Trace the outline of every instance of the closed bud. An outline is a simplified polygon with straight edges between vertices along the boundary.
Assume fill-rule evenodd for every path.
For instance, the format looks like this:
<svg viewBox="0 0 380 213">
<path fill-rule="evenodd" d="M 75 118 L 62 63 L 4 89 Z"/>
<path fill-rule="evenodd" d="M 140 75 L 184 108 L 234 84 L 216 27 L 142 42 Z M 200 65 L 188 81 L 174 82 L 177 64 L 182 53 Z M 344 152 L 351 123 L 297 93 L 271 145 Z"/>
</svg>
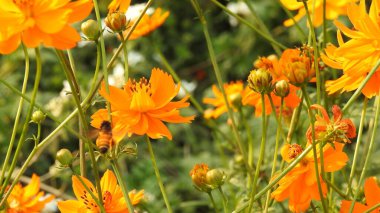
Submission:
<svg viewBox="0 0 380 213">
<path fill-rule="evenodd" d="M 71 166 L 71 162 L 72 163 L 74 158 L 73 157 L 72 153 L 67 149 L 62 149 L 58 151 L 56 155 L 56 160 L 61 164 L 59 165 L 63 167 L 67 167 Z"/>
<path fill-rule="evenodd" d="M 265 94 L 269 94 L 273 89 L 272 78 L 273 80 L 272 76 L 267 70 L 263 69 L 257 69 L 251 71 L 248 77 L 248 86 L 253 90 L 258 93 Z"/>
<path fill-rule="evenodd" d="M 281 81 L 276 82 L 274 89 L 274 93 L 275 95 L 283 98 L 288 96 L 288 95 L 290 91 L 289 84 L 288 82 L 284 80 L 279 80 Z"/>
<path fill-rule="evenodd" d="M 107 27 L 111 29 L 114 33 L 117 33 L 122 31 L 126 29 L 127 21 L 126 17 L 124 13 L 119 11 L 115 11 L 117 12 L 109 13 L 107 16 L 105 20 L 105 23 Z"/>
<path fill-rule="evenodd" d="M 100 36 L 99 28 L 98 26 L 98 22 L 94 20 L 90 19 L 81 24 L 81 29 L 83 33 L 86 37 L 89 40 L 93 41 L 97 41 L 99 36 Z"/>
<path fill-rule="evenodd" d="M 39 111 L 35 111 L 32 115 L 31 120 L 31 122 L 37 123 L 37 124 L 41 123 L 45 120 L 46 116 L 42 111 L 38 110 Z"/>
<path fill-rule="evenodd" d="M 208 171 L 206 175 L 206 182 L 214 189 L 219 187 L 223 185 L 225 181 L 226 177 L 226 176 L 223 170 L 221 169 L 213 169 L 209 171 Z"/>
</svg>

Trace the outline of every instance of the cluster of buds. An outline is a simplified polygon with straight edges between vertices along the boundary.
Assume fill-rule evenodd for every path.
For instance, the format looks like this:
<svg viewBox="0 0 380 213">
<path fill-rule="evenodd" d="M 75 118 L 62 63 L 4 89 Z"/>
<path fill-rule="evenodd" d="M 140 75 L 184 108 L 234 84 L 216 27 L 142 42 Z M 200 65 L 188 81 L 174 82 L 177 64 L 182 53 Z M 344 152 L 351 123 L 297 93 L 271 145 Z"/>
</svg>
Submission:
<svg viewBox="0 0 380 213">
<path fill-rule="evenodd" d="M 208 165 L 201 163 L 203 164 L 196 164 L 192 170 L 190 171 L 190 175 L 192 179 L 195 188 L 201 191 L 209 193 L 212 190 L 220 187 L 224 184 L 226 177 L 226 176 L 223 170 L 219 169 L 215 169 L 209 170 Z"/>
<path fill-rule="evenodd" d="M 269 94 L 273 89 L 273 85 L 272 81 L 273 79 L 271 73 L 266 70 L 266 69 L 259 68 L 251 71 L 248 77 L 248 86 L 254 91 L 261 94 Z"/>
</svg>

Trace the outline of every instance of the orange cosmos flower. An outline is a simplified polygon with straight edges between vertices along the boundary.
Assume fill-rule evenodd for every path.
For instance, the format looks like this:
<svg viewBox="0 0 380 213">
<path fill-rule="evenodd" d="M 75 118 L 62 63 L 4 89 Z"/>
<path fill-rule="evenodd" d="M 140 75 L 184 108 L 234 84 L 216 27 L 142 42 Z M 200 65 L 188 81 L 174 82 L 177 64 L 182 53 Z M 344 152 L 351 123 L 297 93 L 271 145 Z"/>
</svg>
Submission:
<svg viewBox="0 0 380 213">
<path fill-rule="evenodd" d="M 117 179 L 111 170 L 107 170 L 104 174 L 100 181 L 102 192 L 102 200 L 106 213 L 128 213 L 127 204 L 123 196 L 121 189 L 117 183 Z M 100 212 L 100 209 L 90 194 L 82 184 L 79 179 L 75 175 L 72 178 L 73 185 L 73 189 L 74 193 L 78 200 L 71 200 L 58 202 L 58 206 L 59 210 L 63 213 L 71 213 L 75 212 L 80 213 L 96 213 Z M 134 190 L 129 192 L 129 197 L 132 203 L 132 205 L 136 205 L 140 202 L 144 195 L 144 191 L 142 190 L 136 193 L 136 191 Z M 85 183 L 88 188 L 92 191 L 95 196 L 97 195 L 95 188 L 91 182 L 87 178 L 82 177 L 83 182 Z"/>
<path fill-rule="evenodd" d="M 133 40 L 143 36 L 145 36 L 152 32 L 163 24 L 170 14 L 169 11 L 163 12 L 161 8 L 157 8 L 152 15 L 144 14 L 144 15 L 132 33 L 129 38 L 129 40 Z M 137 18 L 134 20 L 130 21 L 126 31 L 124 31 L 124 36 L 126 36 L 131 28 L 131 27 L 137 19 Z"/>
<path fill-rule="evenodd" d="M 44 192 L 40 192 L 40 177 L 34 174 L 33 173 L 30 183 L 24 187 L 19 183 L 14 187 L 10 195 L 7 199 L 8 205 L 7 213 L 11 213 L 34 212 L 40 212 L 44 207 L 48 203 L 54 199 L 53 194 L 43 199 L 40 199 L 44 196 Z"/>
<path fill-rule="evenodd" d="M 361 1 L 360 5 L 350 4 L 347 9 L 349 18 L 354 27 L 353 31 L 337 20 L 334 23 L 339 29 L 337 33 L 339 47 L 332 45 L 328 46 L 325 50 L 326 54 L 321 56 L 322 60 L 330 67 L 343 70 L 343 75 L 338 79 L 326 82 L 326 88 L 330 95 L 338 91 L 343 92 L 356 90 L 379 59 L 380 53 L 379 45 L 380 28 L 379 19 L 380 1 L 372 1 L 369 13 L 368 15 L 366 11 L 365 1 Z M 372 97 L 379 94 L 380 86 L 380 69 L 378 69 L 365 86 L 361 92 L 368 98 Z M 352 38 L 348 42 L 344 42 L 341 32 L 346 36 Z"/>
<path fill-rule="evenodd" d="M 32 48 L 36 47 L 42 43 L 46 46 L 61 49 L 69 49 L 75 47 L 77 42 L 81 40 L 80 36 L 70 24 L 81 20 L 88 16 L 91 11 L 93 6 L 91 0 L 85 0 L 71 1 L 67 0 L 63 1 L 25 0 L 15 0 L 11 1 L 7 0 L 0 0 L 1 7 L 0 10 L 0 22 L 2 26 L 0 30 L 0 53 L 5 54 L 9 54 L 17 49 L 21 42 L 27 47 Z"/>
<path fill-rule="evenodd" d="M 279 62 L 278 57 L 274 55 L 271 55 L 267 57 L 261 57 L 254 62 L 254 66 L 259 69 L 260 68 L 265 69 L 272 74 L 273 82 L 276 82 L 282 80 L 290 81 L 284 74 L 280 66 Z M 260 117 L 262 112 L 261 94 L 257 93 L 250 89 L 251 88 L 246 87 L 243 92 L 242 98 L 243 97 L 242 101 L 243 105 L 250 105 L 255 107 L 255 116 Z M 285 108 L 292 109 L 296 108 L 300 104 L 300 99 L 296 94 L 299 89 L 293 85 L 289 85 L 289 94 L 284 98 Z M 272 91 L 270 94 L 272 98 L 274 104 L 276 108 L 279 108 L 281 104 L 281 97 L 276 96 Z M 265 96 L 265 109 L 267 116 L 272 112 L 272 108 L 268 96 Z"/>
<path fill-rule="evenodd" d="M 112 129 L 116 143 L 118 142 L 127 134 L 133 134 L 142 135 L 147 134 L 150 138 L 157 139 L 164 136 L 171 140 L 172 136 L 170 132 L 163 122 L 176 123 L 189 123 L 193 120 L 195 116 L 182 117 L 178 110 L 190 106 L 187 101 L 188 97 L 185 97 L 179 101 L 172 102 L 172 99 L 179 93 L 180 85 L 175 85 L 173 77 L 158 68 L 152 68 L 151 77 L 149 81 L 144 77 L 137 81 L 129 79 L 127 83 L 124 85 L 124 89 L 120 89 L 113 86 L 109 87 L 111 93 L 107 94 L 104 83 L 98 93 L 110 102 L 112 111 Z M 101 122 L 108 119 L 106 110 L 103 109 L 96 112 L 92 117 L 91 125 L 96 128 L 100 128 Z"/>
<path fill-rule="evenodd" d="M 315 75 L 313 49 L 307 46 L 303 46 L 302 48 L 288 49 L 285 50 L 282 55 L 279 62 L 279 66 L 283 73 L 288 79 L 290 83 L 296 86 L 300 86 L 305 83 L 309 82 Z"/>
<path fill-rule="evenodd" d="M 318 188 L 316 174 L 314 163 L 313 153 L 309 152 L 297 165 L 278 182 L 279 186 L 271 195 L 276 201 L 283 201 L 289 197 L 289 209 L 293 212 L 297 213 L 304 212 L 309 208 L 311 200 L 321 200 Z M 344 144 L 336 143 L 333 148 L 330 144 L 327 144 L 323 147 L 324 163 L 323 165 L 320 164 L 319 159 L 320 148 L 319 144 L 317 145 L 318 163 L 319 170 L 323 166 L 325 172 L 333 172 L 339 170 L 345 165 L 348 160 L 348 156 L 342 151 Z M 287 145 L 281 150 L 284 160 L 290 162 L 303 152 L 301 151 L 299 146 Z M 327 192 L 327 188 L 321 177 L 318 178 L 321 180 L 323 195 L 325 196 Z"/>
<path fill-rule="evenodd" d="M 346 11 L 347 5 L 352 2 L 356 2 L 358 0 L 326 0 L 326 19 L 331 20 L 337 19 L 339 15 L 345 15 Z M 314 27 L 320 26 L 323 22 L 323 0 L 308 0 L 307 3 L 308 9 L 312 19 Z M 295 21 L 299 21 L 303 17 L 306 15 L 306 10 L 302 1 L 292 0 L 281 0 L 281 2 L 287 9 L 292 10 L 298 10 L 298 14 L 294 17 Z M 288 27 L 294 25 L 294 21 L 291 19 L 289 19 L 284 22 L 284 26 Z"/>
<path fill-rule="evenodd" d="M 207 109 L 204 114 L 205 119 L 213 118 L 217 118 L 224 113 L 227 112 L 227 107 L 224 100 L 222 92 L 218 89 L 216 85 L 213 85 L 212 88 L 215 98 L 205 98 L 203 99 L 203 103 L 209 104 L 214 106 L 216 108 L 212 109 Z M 239 110 L 236 108 L 241 104 L 241 100 L 243 92 L 243 82 L 241 81 L 236 81 L 238 82 L 234 82 L 226 83 L 224 84 L 224 88 L 227 98 L 229 105 L 235 111 Z"/>
<path fill-rule="evenodd" d="M 333 142 L 344 142 L 350 143 L 349 138 L 353 138 L 356 137 L 356 129 L 354 123 L 349 119 L 342 119 L 342 112 L 338 105 L 334 105 L 332 108 L 333 115 L 333 119 L 330 119 L 325 109 L 321 105 L 315 104 L 311 106 L 311 109 L 319 109 L 323 117 L 316 115 L 315 128 L 315 134 L 316 140 L 323 140 Z M 311 126 L 307 129 L 306 136 L 309 143 L 312 143 L 312 131 Z"/>
<path fill-rule="evenodd" d="M 116 12 L 114 11 L 126 12 L 130 5 L 131 1 L 132 0 L 112 0 L 112 1 L 108 6 L 109 13 Z"/>
<path fill-rule="evenodd" d="M 367 206 L 357 202 L 356 201 L 354 206 L 353 213 L 360 213 L 364 212 L 369 209 L 373 206 L 380 203 L 380 188 L 378 184 L 377 185 L 376 177 L 371 177 L 366 180 L 364 187 L 364 193 Z M 347 213 L 349 212 L 352 201 L 343 200 L 341 206 L 340 213 Z M 380 211 L 380 207 L 370 212 L 374 213 Z"/>
</svg>

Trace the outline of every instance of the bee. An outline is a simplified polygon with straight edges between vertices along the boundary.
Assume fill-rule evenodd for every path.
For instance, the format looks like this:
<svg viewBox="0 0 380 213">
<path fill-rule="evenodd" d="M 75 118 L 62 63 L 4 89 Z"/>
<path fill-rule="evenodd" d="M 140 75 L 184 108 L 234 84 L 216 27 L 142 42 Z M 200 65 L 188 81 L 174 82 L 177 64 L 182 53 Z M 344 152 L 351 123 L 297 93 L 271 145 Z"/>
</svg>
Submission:
<svg viewBox="0 0 380 213">
<path fill-rule="evenodd" d="M 105 154 L 108 150 L 113 144 L 114 143 L 112 135 L 112 130 L 111 123 L 108 121 L 103 121 L 100 126 L 100 128 L 96 142 L 96 144 L 100 151 L 100 153 Z"/>
</svg>

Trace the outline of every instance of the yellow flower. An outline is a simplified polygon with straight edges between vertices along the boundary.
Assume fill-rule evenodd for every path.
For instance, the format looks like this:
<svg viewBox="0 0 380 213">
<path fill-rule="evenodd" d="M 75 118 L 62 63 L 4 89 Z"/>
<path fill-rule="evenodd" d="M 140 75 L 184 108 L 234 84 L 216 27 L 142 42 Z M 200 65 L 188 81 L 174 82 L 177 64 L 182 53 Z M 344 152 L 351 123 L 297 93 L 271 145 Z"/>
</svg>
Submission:
<svg viewBox="0 0 380 213">
<path fill-rule="evenodd" d="M 215 98 L 204 98 L 203 101 L 204 103 L 212 105 L 216 108 L 214 109 L 209 109 L 205 111 L 204 116 L 206 118 L 217 118 L 224 113 L 227 112 L 227 107 L 224 100 L 223 95 L 216 85 L 213 85 L 212 88 Z M 241 100 L 243 93 L 244 86 L 242 81 L 239 81 L 235 82 L 231 82 L 227 84 L 227 83 L 224 84 L 224 88 L 227 98 L 229 104 L 233 109 L 233 110 L 237 111 L 237 110 L 236 106 L 241 103 Z"/>
<path fill-rule="evenodd" d="M 20 183 L 15 186 L 12 191 L 10 195 L 7 199 L 8 205 L 7 213 L 13 213 L 40 212 L 44 208 L 45 204 L 53 200 L 55 196 L 51 195 L 43 199 L 40 199 L 44 196 L 44 192 L 40 192 L 40 179 L 38 175 L 33 174 L 30 182 L 27 186 L 23 187 Z"/>
<path fill-rule="evenodd" d="M 330 67 L 343 70 L 343 75 L 338 79 L 326 82 L 326 88 L 330 95 L 331 94 L 339 91 L 342 92 L 352 91 L 357 89 L 366 77 L 370 70 L 373 68 L 380 57 L 380 30 L 379 15 L 380 5 L 379 1 L 372 1 L 369 13 L 368 15 L 366 11 L 365 1 L 361 1 L 360 5 L 352 4 L 349 5 L 347 11 L 348 17 L 353 25 L 355 30 L 351 30 L 340 22 L 336 20 L 334 23 L 339 29 L 337 33 L 339 47 L 332 45 L 328 46 L 325 50 L 325 55 L 321 55 L 322 60 Z M 378 69 L 363 88 L 362 92 L 368 99 L 378 94 L 380 89 L 380 69 Z M 344 41 L 341 33 L 352 39 L 346 42 Z"/>
<path fill-rule="evenodd" d="M 144 14 L 144 15 L 132 33 L 129 38 L 129 40 L 133 40 L 143 36 L 145 36 L 152 32 L 163 24 L 170 14 L 169 11 L 163 12 L 161 8 L 157 8 L 152 15 L 150 15 Z M 126 31 L 123 32 L 124 36 L 126 36 L 134 23 L 137 19 L 138 18 L 135 19 L 130 21 Z"/>
<path fill-rule="evenodd" d="M 67 0 L 63 1 L 25 0 L 0 0 L 0 22 L 1 26 L 0 31 L 0 54 L 8 54 L 16 50 L 21 43 L 30 48 L 34 48 L 42 43 L 46 46 L 61 49 L 69 49 L 75 47 L 77 42 L 81 40 L 80 36 L 70 24 L 81 20 L 87 17 L 93 8 L 91 0 L 85 0 L 71 1 Z"/>
<path fill-rule="evenodd" d="M 117 179 L 111 170 L 107 170 L 104 174 L 100 181 L 102 192 L 102 200 L 106 213 L 128 213 L 127 204 L 123 196 L 121 189 L 117 183 Z M 63 213 L 96 213 L 100 212 L 100 209 L 90 194 L 76 176 L 73 176 L 72 179 L 73 185 L 73 189 L 74 193 L 78 200 L 71 200 L 58 202 L 58 206 L 59 210 Z M 135 190 L 129 192 L 129 197 L 133 205 L 137 205 L 142 199 L 144 194 L 143 190 L 137 192 L 137 194 Z M 88 180 L 82 176 L 83 183 L 84 182 L 88 188 L 92 191 L 95 196 L 97 196 L 96 190 L 92 183 Z"/>
<path fill-rule="evenodd" d="M 340 15 L 345 15 L 347 6 L 350 3 L 358 1 L 356 0 L 326 0 L 326 19 L 330 20 L 334 20 Z M 323 22 L 323 0 L 307 0 L 307 5 L 312 18 L 314 27 L 320 26 Z M 281 3 L 289 10 L 298 10 L 298 14 L 294 17 L 295 21 L 299 21 L 299 20 L 306 15 L 306 10 L 302 1 L 296 0 L 281 0 Z M 289 19 L 284 22 L 284 25 L 288 27 L 294 25 L 294 21 L 291 19 Z"/>
<path fill-rule="evenodd" d="M 178 93 L 180 89 L 180 85 L 176 85 L 172 76 L 157 68 L 153 68 L 150 81 L 143 77 L 137 82 L 134 80 L 129 79 L 125 85 L 123 90 L 110 85 L 110 94 L 107 94 L 104 83 L 98 93 L 110 102 L 112 111 L 112 129 L 113 137 L 117 143 L 127 134 L 147 135 L 151 138 L 156 139 L 166 137 L 171 140 L 172 136 L 169 130 L 163 122 L 176 123 L 190 123 L 194 118 L 194 116 L 184 117 L 180 115 L 179 109 L 190 106 L 187 101 L 188 97 L 184 97 L 182 100 L 173 102 L 172 100 Z M 106 110 L 102 109 L 93 114 L 91 125 L 96 128 L 100 128 L 101 123 L 105 120 L 108 120 Z"/>
</svg>

